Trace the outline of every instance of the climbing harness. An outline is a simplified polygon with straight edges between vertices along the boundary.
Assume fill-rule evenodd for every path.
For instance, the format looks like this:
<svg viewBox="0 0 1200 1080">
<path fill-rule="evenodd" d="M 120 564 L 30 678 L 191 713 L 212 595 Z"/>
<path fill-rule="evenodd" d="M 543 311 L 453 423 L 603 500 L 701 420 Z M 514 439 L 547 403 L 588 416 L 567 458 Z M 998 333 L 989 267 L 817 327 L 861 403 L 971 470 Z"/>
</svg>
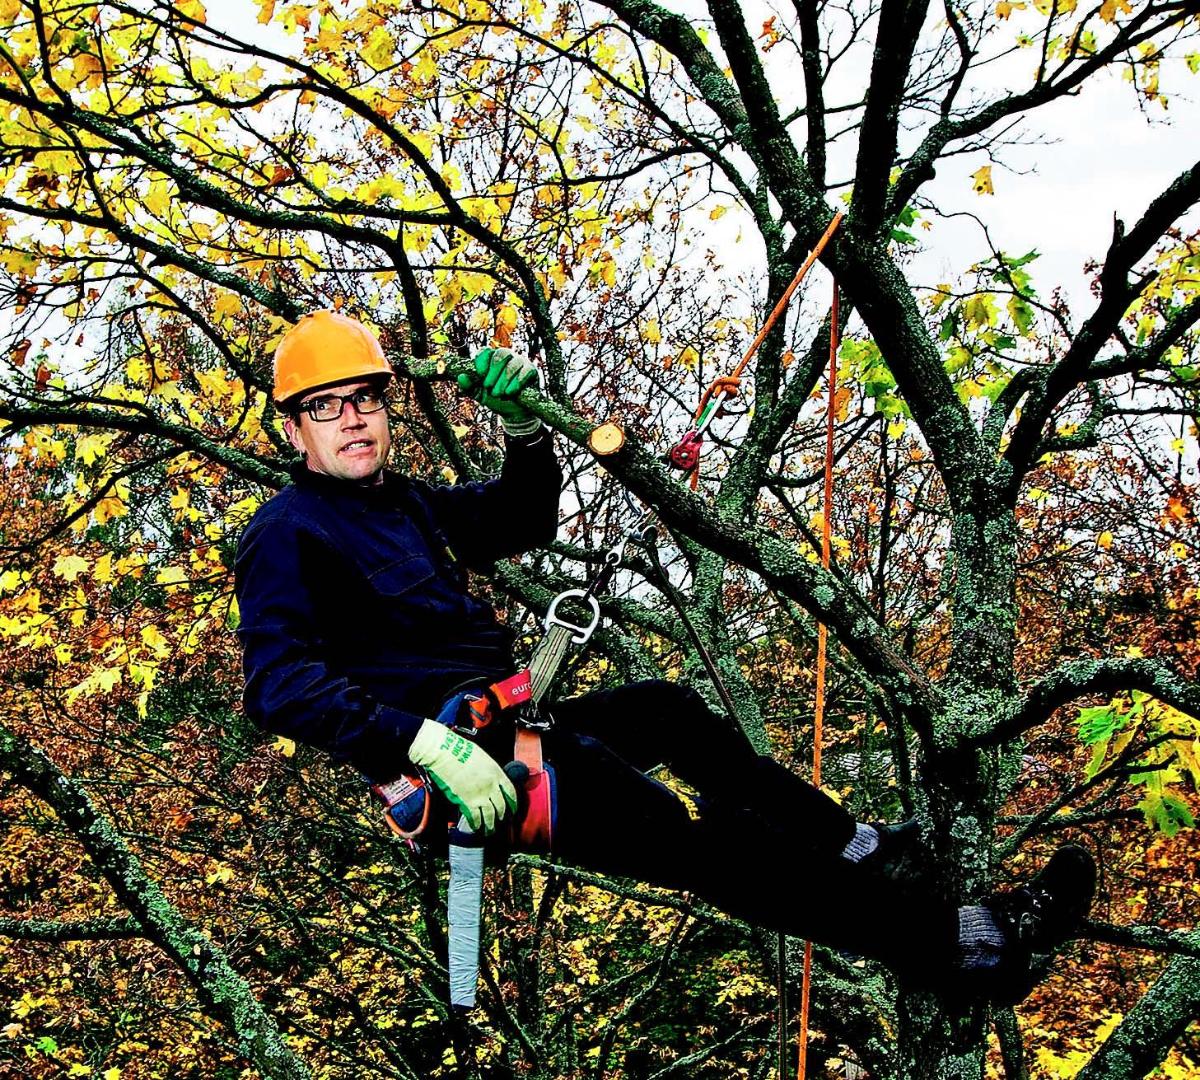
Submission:
<svg viewBox="0 0 1200 1080">
<path fill-rule="evenodd" d="M 539 748 L 536 759 L 527 752 L 529 731 L 544 730 L 546 723 L 534 709 L 524 707 L 534 701 L 529 670 L 525 669 L 508 678 L 480 688 L 465 689 L 452 694 L 434 719 L 466 737 L 473 738 L 504 714 L 511 716 L 517 731 L 515 759 L 525 762 L 530 771 L 518 824 L 511 838 L 525 850 L 548 850 L 553 826 L 553 772 L 543 780 Z M 432 789 L 423 770 L 416 769 L 411 773 L 384 784 L 372 785 L 372 790 L 383 803 L 385 819 L 390 829 L 413 847 L 430 823 Z"/>
<path fill-rule="evenodd" d="M 469 688 L 453 693 L 435 719 L 472 739 L 502 716 L 511 718 L 514 726 L 514 760 L 504 769 L 520 794 L 517 812 L 511 818 L 507 840 L 515 850 L 545 854 L 552 849 L 557 807 L 556 777 L 552 766 L 543 760 L 541 736 L 550 726 L 549 717 L 537 708 L 569 652 L 586 644 L 599 624 L 600 609 L 596 594 L 606 588 L 624 554 L 624 543 L 606 553 L 603 564 L 586 589 L 565 590 L 552 600 L 544 620 L 545 632 L 527 667 L 508 678 L 481 688 Z M 478 974 L 484 858 L 483 839 L 472 831 L 464 818 L 448 825 L 450 876 L 448 892 L 448 918 L 450 1006 L 466 1011 L 475 1006 Z M 389 827 L 413 847 L 430 822 L 433 789 L 427 776 L 417 774 L 372 787 L 384 804 Z M 587 613 L 583 619 L 571 611 Z"/>
</svg>

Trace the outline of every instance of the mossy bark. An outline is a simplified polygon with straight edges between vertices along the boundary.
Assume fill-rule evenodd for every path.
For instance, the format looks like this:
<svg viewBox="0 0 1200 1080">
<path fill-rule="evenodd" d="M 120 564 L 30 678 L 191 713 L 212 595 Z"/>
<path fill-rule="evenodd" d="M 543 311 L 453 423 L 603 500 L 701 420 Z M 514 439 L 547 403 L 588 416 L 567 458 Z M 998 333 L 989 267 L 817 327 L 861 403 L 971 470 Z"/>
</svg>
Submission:
<svg viewBox="0 0 1200 1080">
<path fill-rule="evenodd" d="M 1077 1080 L 1124 1080 L 1145 1076 L 1163 1059 L 1200 1011 L 1200 959 L 1193 956 L 1177 956 L 1078 1074 Z M 1200 946 L 1200 932 L 1190 935 L 1193 943 Z"/>
<path fill-rule="evenodd" d="M 46 802 L 84 849 L 144 933 L 176 962 L 195 989 L 207 1013 L 227 1029 L 248 1062 L 267 1080 L 305 1080 L 310 1074 L 305 1064 L 289 1050 L 273 1018 L 262 1008 L 248 983 L 233 969 L 222 950 L 197 929 L 189 924 L 149 877 L 112 822 L 98 810 L 82 786 L 62 773 L 44 754 L 0 726 L 0 768 Z"/>
</svg>

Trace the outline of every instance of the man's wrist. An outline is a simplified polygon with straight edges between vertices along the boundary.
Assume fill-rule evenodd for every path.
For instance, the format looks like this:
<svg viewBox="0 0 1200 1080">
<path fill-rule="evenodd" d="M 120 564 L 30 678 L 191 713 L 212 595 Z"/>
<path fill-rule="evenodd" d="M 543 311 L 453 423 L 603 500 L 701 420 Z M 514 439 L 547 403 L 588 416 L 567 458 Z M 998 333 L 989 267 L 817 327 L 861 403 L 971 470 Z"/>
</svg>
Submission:
<svg viewBox="0 0 1200 1080">
<path fill-rule="evenodd" d="M 531 415 L 526 418 L 519 419 L 511 418 L 501 415 L 501 421 L 503 429 L 508 436 L 516 438 L 523 438 L 528 441 L 529 437 L 539 434 L 543 429 L 542 421 L 538 417 Z"/>
</svg>

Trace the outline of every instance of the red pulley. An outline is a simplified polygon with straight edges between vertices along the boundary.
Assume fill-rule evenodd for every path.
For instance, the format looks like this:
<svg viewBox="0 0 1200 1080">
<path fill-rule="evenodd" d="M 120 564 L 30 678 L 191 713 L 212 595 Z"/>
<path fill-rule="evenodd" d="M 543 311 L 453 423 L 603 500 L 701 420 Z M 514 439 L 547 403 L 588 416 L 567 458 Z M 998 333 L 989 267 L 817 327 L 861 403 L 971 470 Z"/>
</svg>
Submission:
<svg viewBox="0 0 1200 1080">
<path fill-rule="evenodd" d="M 696 430 L 691 428 L 669 452 L 668 457 L 669 463 L 675 468 L 685 471 L 690 471 L 696 468 L 701 453 L 702 435 Z"/>
</svg>

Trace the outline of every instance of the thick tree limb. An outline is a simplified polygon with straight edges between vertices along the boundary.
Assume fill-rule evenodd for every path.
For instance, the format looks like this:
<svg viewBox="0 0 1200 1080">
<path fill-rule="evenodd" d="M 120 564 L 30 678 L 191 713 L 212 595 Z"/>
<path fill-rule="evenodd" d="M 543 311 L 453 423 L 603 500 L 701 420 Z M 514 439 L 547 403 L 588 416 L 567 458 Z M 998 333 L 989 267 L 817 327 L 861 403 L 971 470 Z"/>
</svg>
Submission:
<svg viewBox="0 0 1200 1080">
<path fill-rule="evenodd" d="M 1143 1076 L 1164 1059 L 1172 1046 L 1182 1035 L 1200 1011 L 1200 956 L 1181 955 L 1173 959 L 1159 978 L 1142 997 L 1078 1074 L 1076 1080 L 1123 1080 Z M 1189 935 L 1194 945 L 1200 946 L 1200 931 Z"/>
<path fill-rule="evenodd" d="M 952 505 L 957 511 L 982 495 L 990 482 L 990 459 L 966 407 L 959 398 L 944 365 L 941 350 L 928 331 L 910 285 L 883 246 L 845 234 L 832 247 L 830 259 L 841 287 L 847 292 L 878 345 L 932 451 Z"/>
<path fill-rule="evenodd" d="M 277 489 L 286 483 L 286 473 L 278 467 L 211 439 L 192 428 L 171 423 L 156 416 L 148 410 L 126 411 L 90 406 L 85 408 L 71 402 L 25 406 L 0 401 L 0 419 L 16 426 L 53 426 L 94 428 L 125 431 L 167 440 L 184 449 L 196 452 L 245 479 Z"/>
<path fill-rule="evenodd" d="M 820 9 L 817 0 L 794 0 L 800 34 L 800 47 L 805 86 L 806 166 L 816 185 L 823 188 L 826 182 L 827 156 L 826 114 L 824 96 L 824 76 L 821 51 L 822 42 L 819 18 Z"/>
<path fill-rule="evenodd" d="M 654 454 L 630 441 L 616 454 L 604 459 L 605 468 L 660 515 L 665 524 L 709 549 L 757 573 L 775 591 L 794 600 L 829 627 L 864 667 L 866 676 L 874 680 L 909 711 L 906 717 L 926 740 L 933 738 L 929 719 L 940 706 L 940 692 L 879 623 L 862 597 L 832 574 L 803 558 L 796 546 L 770 530 L 719 517 L 697 495 L 671 478 Z M 593 424 L 540 394 L 536 389 L 525 388 L 519 400 L 552 427 L 583 447 Z M 415 378 L 447 378 L 466 368 L 468 361 L 459 359 L 436 365 L 430 362 L 409 364 L 409 375 Z"/>
<path fill-rule="evenodd" d="M 62 942 L 80 940 L 102 940 L 140 938 L 148 936 L 140 922 L 132 917 L 70 921 L 12 918 L 0 918 L 0 937 L 29 941 Z"/>
<path fill-rule="evenodd" d="M 1144 925 L 1123 926 L 1089 920 L 1085 923 L 1077 937 L 1083 939 L 1125 947 L 1159 952 L 1200 959 L 1200 931 L 1182 932 L 1165 930 L 1159 927 Z"/>
<path fill-rule="evenodd" d="M 874 237 L 887 217 L 889 178 L 896 157 L 898 129 L 905 86 L 918 36 L 928 7 L 928 0 L 882 0 L 865 108 L 859 135 L 853 202 L 850 215 L 855 231 L 863 237 Z"/>
<path fill-rule="evenodd" d="M 272 1080 L 307 1080 L 308 1067 L 288 1049 L 273 1018 L 262 1007 L 243 978 L 231 967 L 224 953 L 198 930 L 188 924 L 151 879 L 114 826 L 97 809 L 83 787 L 63 773 L 40 751 L 0 726 L 0 767 L 19 783 L 45 801 L 82 846 L 146 935 L 177 963 L 214 1018 L 227 1028 L 241 1051 L 253 1066 Z"/>
<path fill-rule="evenodd" d="M 1141 690 L 1194 717 L 1200 717 L 1200 687 L 1163 662 L 1149 659 L 1110 658 L 1097 660 L 1076 660 L 1066 663 L 1031 687 L 1013 713 L 1001 719 L 987 732 L 971 740 L 975 746 L 998 745 L 1045 721 L 1057 709 L 1086 694 L 1116 692 L 1135 689 Z"/>
</svg>

